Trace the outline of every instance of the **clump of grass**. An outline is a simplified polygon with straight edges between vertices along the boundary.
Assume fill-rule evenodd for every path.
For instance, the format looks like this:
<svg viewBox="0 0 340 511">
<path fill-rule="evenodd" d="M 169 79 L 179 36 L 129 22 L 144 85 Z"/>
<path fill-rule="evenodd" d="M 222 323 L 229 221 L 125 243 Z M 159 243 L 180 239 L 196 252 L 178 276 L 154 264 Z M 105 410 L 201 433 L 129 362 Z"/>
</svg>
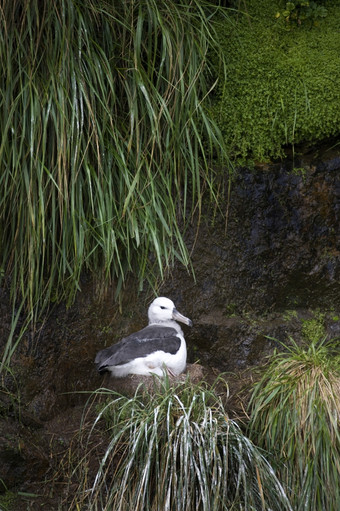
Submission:
<svg viewBox="0 0 340 511">
<path fill-rule="evenodd" d="M 183 234 L 194 211 L 199 212 L 203 191 L 208 190 L 213 195 L 213 159 L 223 161 L 226 156 L 223 139 L 202 104 L 215 84 L 210 72 L 208 52 L 219 52 L 213 21 L 218 8 L 210 3 L 196 0 L 136 0 L 125 2 L 59 0 L 55 3 L 36 0 L 14 0 L 3 3 L 0 13 L 0 168 L 0 276 L 10 284 L 12 303 L 25 303 L 25 309 L 36 317 L 53 300 L 71 303 L 80 287 L 80 276 L 85 270 L 93 273 L 104 286 L 114 280 L 118 297 L 128 274 L 132 273 L 141 286 L 146 279 L 153 283 L 177 259 L 189 267 L 189 257 Z"/>
<path fill-rule="evenodd" d="M 190 511 L 227 510 L 257 511 L 262 510 L 287 510 L 291 508 L 283 490 L 271 467 L 250 440 L 244 436 L 235 422 L 229 419 L 220 399 L 215 392 L 202 384 L 192 385 L 189 380 L 172 387 L 166 379 L 155 387 L 155 392 L 141 398 L 137 396 L 131 399 L 106 391 L 106 402 L 97 415 L 90 437 L 98 423 L 102 423 L 110 435 L 105 452 L 101 458 L 94 478 L 91 482 L 86 468 L 76 478 L 81 481 L 78 493 L 74 500 L 72 509 L 84 508 L 97 511 L 158 510 Z M 89 467 L 88 456 L 84 455 L 81 467 Z"/>
<path fill-rule="evenodd" d="M 317 511 L 323 509 L 334 511 L 340 509 L 340 494 L 339 490 L 340 472 L 340 437 L 339 428 L 340 406 L 340 361 L 338 341 L 314 340 L 309 345 L 300 347 L 291 339 L 292 346 L 286 347 L 285 352 L 275 354 L 266 368 L 260 381 L 255 385 L 250 402 L 250 422 L 249 426 L 250 436 L 259 445 L 271 452 L 279 467 L 279 476 L 285 487 L 296 511 Z"/>
<path fill-rule="evenodd" d="M 212 154 L 214 149 L 223 157 L 223 143 L 216 128 L 205 112 L 202 103 L 211 88 L 207 52 L 217 47 L 213 26 L 214 8 L 203 2 L 138 0 L 127 2 L 85 1 L 80 3 L 70 0 L 41 4 L 40 0 L 15 0 L 4 4 L 0 14 L 1 93 L 0 110 L 1 145 L 0 150 L 1 177 L 0 181 L 1 275 L 11 275 L 13 293 L 19 290 L 31 308 L 54 298 L 71 300 L 78 287 L 80 273 L 84 269 L 96 270 L 115 278 L 119 288 L 129 270 L 135 270 L 140 281 L 147 276 L 153 259 L 160 271 L 176 257 L 188 264 L 188 257 L 178 222 L 200 203 L 203 187 L 212 183 Z M 204 151 L 202 139 L 211 150 L 209 157 Z"/>
</svg>

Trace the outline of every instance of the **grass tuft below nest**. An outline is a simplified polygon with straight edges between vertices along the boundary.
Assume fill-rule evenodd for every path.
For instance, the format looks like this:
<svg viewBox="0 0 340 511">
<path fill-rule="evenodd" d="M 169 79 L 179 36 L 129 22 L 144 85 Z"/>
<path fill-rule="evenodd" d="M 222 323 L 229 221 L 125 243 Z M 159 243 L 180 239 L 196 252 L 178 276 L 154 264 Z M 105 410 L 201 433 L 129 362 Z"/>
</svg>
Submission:
<svg viewBox="0 0 340 511">
<path fill-rule="evenodd" d="M 271 467 L 259 451 L 241 431 L 236 422 L 229 419 L 221 400 L 213 388 L 201 382 L 195 385 L 188 379 L 183 383 L 170 385 L 169 379 L 157 380 L 154 393 L 129 398 L 105 389 L 99 389 L 94 397 L 105 400 L 97 410 L 96 417 L 87 438 L 87 445 L 91 446 L 91 437 L 97 434 L 100 426 L 103 436 L 107 434 L 107 443 L 98 463 L 95 476 L 91 479 L 88 472 L 90 464 L 91 449 L 86 450 L 82 462 L 77 468 L 79 488 L 71 509 L 83 509 L 101 511 L 176 510 L 243 510 L 251 511 L 268 510 L 279 511 L 291 509 L 286 496 Z"/>
</svg>

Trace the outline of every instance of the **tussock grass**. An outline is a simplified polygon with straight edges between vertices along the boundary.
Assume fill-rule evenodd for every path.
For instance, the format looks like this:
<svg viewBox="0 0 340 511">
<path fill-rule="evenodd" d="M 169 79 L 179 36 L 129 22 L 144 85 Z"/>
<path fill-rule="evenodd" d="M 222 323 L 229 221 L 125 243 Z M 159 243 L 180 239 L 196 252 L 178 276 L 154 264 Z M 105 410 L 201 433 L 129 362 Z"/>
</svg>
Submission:
<svg viewBox="0 0 340 511">
<path fill-rule="evenodd" d="M 90 465 L 91 448 L 85 455 L 75 473 L 80 485 L 71 509 L 84 509 L 100 511 L 155 510 L 241 510 L 245 511 L 274 510 L 280 511 L 292 509 L 271 467 L 250 440 L 244 436 L 235 422 L 229 419 L 220 399 L 213 389 L 206 388 L 204 384 L 192 385 L 189 381 L 172 387 L 166 379 L 155 387 L 155 393 L 129 399 L 102 389 L 97 392 L 107 399 L 98 413 L 88 438 L 88 445 L 91 445 L 91 437 L 101 423 L 109 435 L 105 451 L 99 460 L 95 476 L 91 479 L 87 470 Z"/>
<path fill-rule="evenodd" d="M 1 65 L 1 133 L 0 160 L 2 169 L 0 182 L 1 268 L 13 278 L 13 294 L 18 288 L 32 307 L 53 297 L 71 299 L 77 287 L 81 270 L 87 268 L 101 271 L 121 283 L 129 269 L 135 269 L 140 280 L 146 276 L 151 251 L 160 270 L 176 257 L 187 263 L 188 257 L 176 219 L 186 217 L 186 211 L 200 202 L 203 181 L 211 182 L 211 168 L 202 145 L 202 137 L 217 147 L 218 133 L 203 111 L 202 100 L 209 91 L 205 69 L 208 48 L 214 43 L 213 28 L 201 2 L 157 2 L 150 0 L 137 0 L 130 2 L 75 2 L 70 0 L 41 4 L 37 0 L 4 2 L 0 15 L 2 29 L 0 37 Z"/>
<path fill-rule="evenodd" d="M 338 340 L 328 341 L 324 339 L 300 347 L 291 339 L 292 346 L 286 348 L 285 352 L 274 355 L 264 372 L 261 380 L 255 385 L 251 400 L 251 414 L 249 428 L 251 438 L 259 445 L 271 452 L 278 463 L 280 479 L 287 490 L 295 510 L 318 511 L 322 509 L 333 511 L 340 509 L 340 435 L 339 431 L 340 405 L 340 357 Z"/>
<path fill-rule="evenodd" d="M 222 136 L 202 106 L 215 82 L 209 71 L 208 52 L 219 52 L 213 21 L 218 8 L 207 1 L 135 0 L 127 2 L 60 0 L 53 2 L 34 0 L 14 0 L 0 4 L 0 169 L 0 275 L 10 283 L 12 303 L 23 303 L 34 318 L 53 300 L 73 302 L 82 271 L 92 271 L 104 284 L 114 280 L 118 297 L 128 274 L 132 272 L 141 286 L 145 278 L 153 283 L 176 258 L 188 267 L 190 258 L 182 236 L 194 211 L 199 212 L 204 188 L 214 195 L 213 158 L 223 161 L 226 156 Z"/>
</svg>

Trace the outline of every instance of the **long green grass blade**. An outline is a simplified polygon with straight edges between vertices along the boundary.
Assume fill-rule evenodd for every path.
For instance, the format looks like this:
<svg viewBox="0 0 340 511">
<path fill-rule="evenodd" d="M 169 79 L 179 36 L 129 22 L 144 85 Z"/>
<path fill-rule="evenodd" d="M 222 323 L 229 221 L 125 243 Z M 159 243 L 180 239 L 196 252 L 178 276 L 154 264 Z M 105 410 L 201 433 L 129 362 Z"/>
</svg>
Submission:
<svg viewBox="0 0 340 511">
<path fill-rule="evenodd" d="M 0 128 L 2 136 L 0 144 L 0 272 L 10 279 L 12 300 L 24 300 L 26 308 L 36 318 L 52 299 L 71 303 L 78 289 L 81 271 L 90 270 L 107 284 L 111 278 L 123 285 L 128 273 L 133 272 L 141 287 L 145 278 L 151 282 L 178 258 L 188 266 L 189 257 L 184 240 L 185 229 L 195 209 L 200 207 L 204 189 L 213 190 L 215 164 L 226 160 L 223 140 L 204 107 L 210 89 L 209 52 L 219 51 L 214 26 L 214 16 L 218 10 L 211 3 L 194 0 L 171 1 L 137 0 L 122 2 L 62 0 L 42 3 L 37 0 L 2 2 L 0 13 Z"/>
<path fill-rule="evenodd" d="M 291 510 L 291 506 L 272 468 L 254 445 L 242 433 L 236 423 L 228 418 L 219 397 L 203 384 L 193 385 L 189 380 L 180 384 L 170 384 L 166 378 L 161 382 L 155 379 L 154 392 L 146 394 L 142 400 L 140 394 L 131 399 L 99 389 L 94 402 L 102 393 L 106 401 L 99 411 L 87 437 L 87 443 L 91 446 L 91 436 L 98 433 L 98 428 L 103 428 L 101 434 L 108 434 L 108 442 L 104 453 L 98 461 L 98 471 L 90 482 L 86 468 L 92 450 L 85 451 L 82 461 L 74 473 L 79 485 L 79 491 L 73 502 L 87 510 L 116 511 L 138 510 L 201 511 L 249 511 L 270 510 L 274 511 Z"/>
<path fill-rule="evenodd" d="M 340 358 L 338 352 L 338 340 L 320 339 L 302 347 L 293 342 L 285 352 L 276 354 L 268 365 L 259 381 L 254 388 L 251 401 L 251 418 L 249 428 L 251 438 L 272 454 L 277 465 L 279 474 L 297 511 L 307 510 L 312 511 L 322 509 L 337 510 L 340 505 L 339 483 L 340 479 L 340 439 L 339 428 L 340 406 Z"/>
</svg>

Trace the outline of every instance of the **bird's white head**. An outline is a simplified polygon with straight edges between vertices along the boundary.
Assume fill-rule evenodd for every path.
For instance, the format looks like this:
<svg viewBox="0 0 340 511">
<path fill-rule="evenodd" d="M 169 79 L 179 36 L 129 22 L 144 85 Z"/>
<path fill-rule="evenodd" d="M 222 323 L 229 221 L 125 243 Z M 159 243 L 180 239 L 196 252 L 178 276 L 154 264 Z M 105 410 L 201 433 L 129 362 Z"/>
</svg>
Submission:
<svg viewBox="0 0 340 511">
<path fill-rule="evenodd" d="M 167 322 L 172 320 L 179 321 L 189 326 L 192 326 L 192 321 L 188 318 L 179 313 L 176 308 L 174 303 L 169 299 L 165 297 L 158 297 L 153 301 L 149 307 L 148 312 L 149 323 L 160 323 Z"/>
</svg>

